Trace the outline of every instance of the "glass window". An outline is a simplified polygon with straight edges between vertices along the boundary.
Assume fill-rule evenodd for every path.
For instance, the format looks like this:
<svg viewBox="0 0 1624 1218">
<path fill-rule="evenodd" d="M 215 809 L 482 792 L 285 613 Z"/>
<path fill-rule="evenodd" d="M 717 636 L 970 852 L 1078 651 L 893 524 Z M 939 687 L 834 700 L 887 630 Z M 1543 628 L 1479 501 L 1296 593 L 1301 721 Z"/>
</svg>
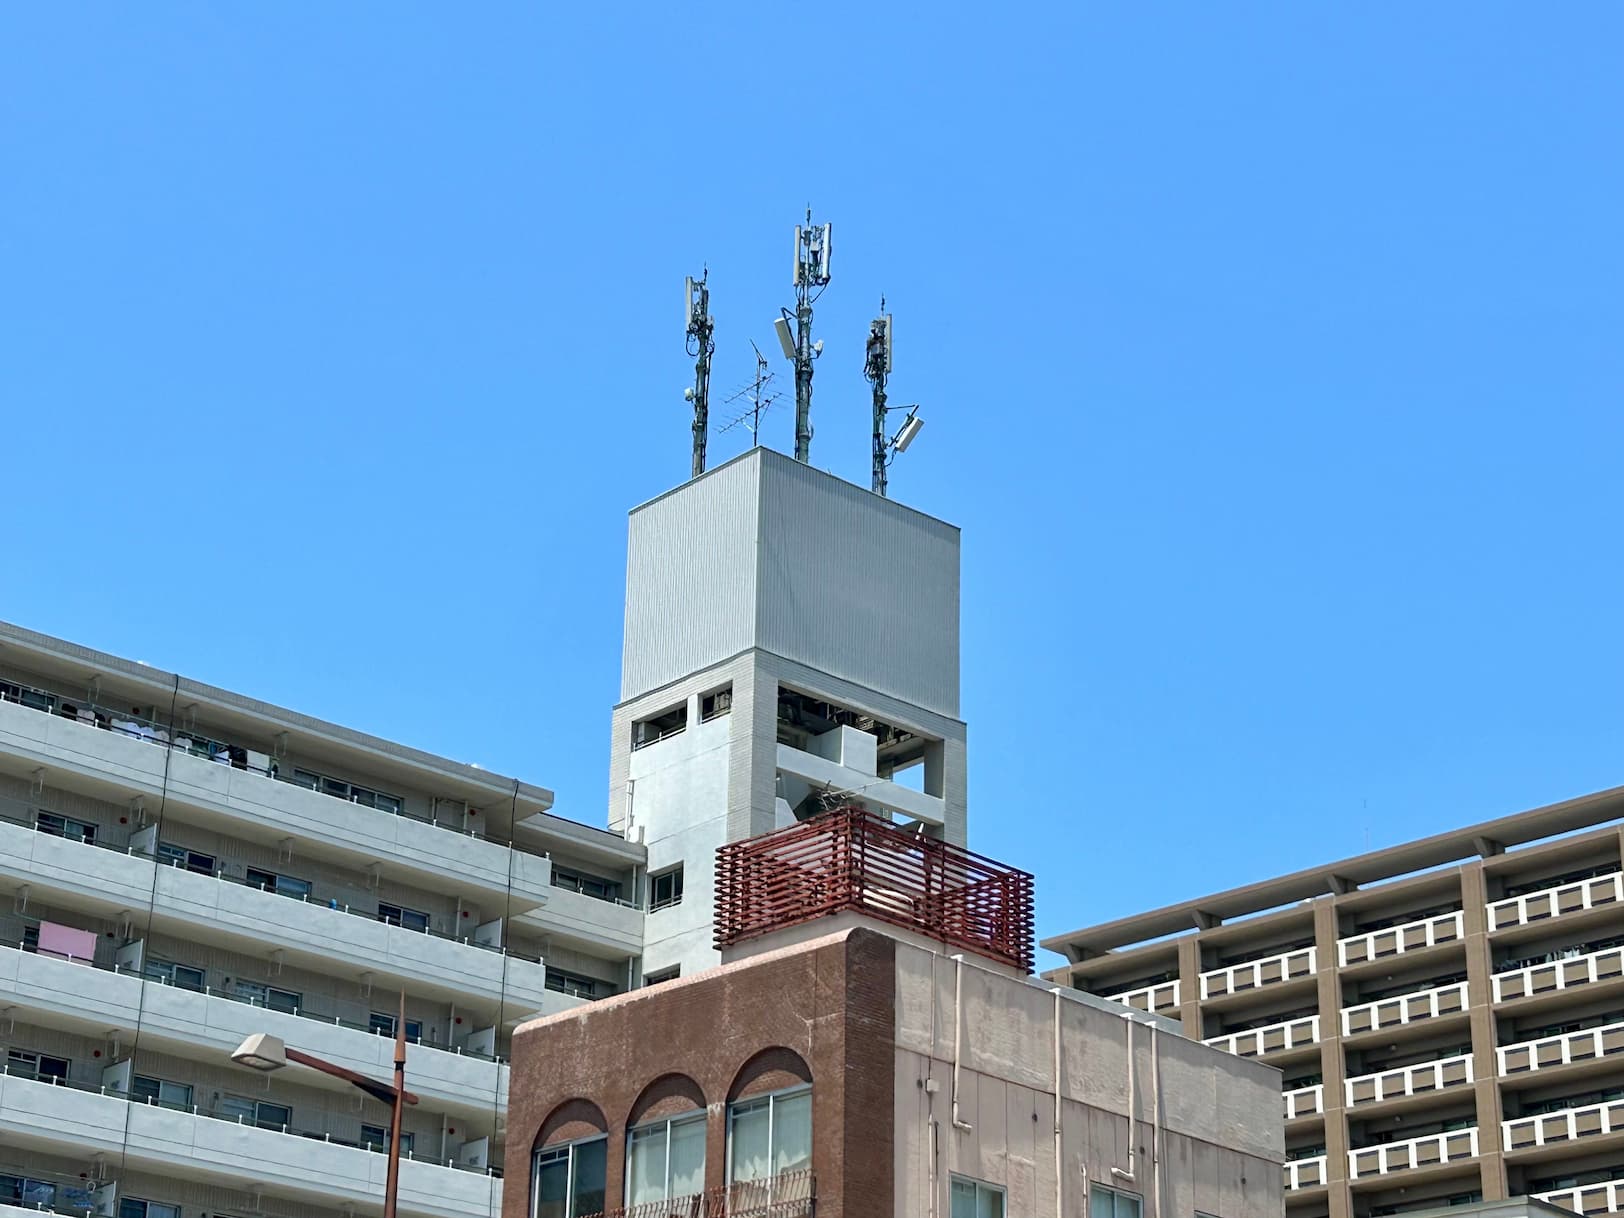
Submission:
<svg viewBox="0 0 1624 1218">
<path fill-rule="evenodd" d="M 8 1055 L 8 1072 L 43 1081 L 66 1082 L 70 1065 L 68 1059 L 22 1050 L 9 1050 Z"/>
<path fill-rule="evenodd" d="M 607 1155 L 607 1138 L 598 1137 L 536 1152 L 534 1157 L 531 1218 L 585 1218 L 602 1212 L 605 1200 Z"/>
<path fill-rule="evenodd" d="M 282 895 L 300 899 L 309 899 L 313 887 L 309 881 L 276 873 L 272 873 L 254 868 L 246 868 L 246 877 L 248 884 Z"/>
<path fill-rule="evenodd" d="M 674 868 L 650 877 L 650 910 L 655 911 L 681 902 L 683 894 L 683 869 L 680 865 Z"/>
<path fill-rule="evenodd" d="M 205 972 L 201 969 L 159 960 L 151 960 L 145 964 L 144 973 L 150 979 L 182 988 L 202 992 L 205 988 Z"/>
<path fill-rule="evenodd" d="M 89 843 L 94 843 L 97 825 L 41 810 L 37 815 L 36 827 L 40 832 L 53 836 Z"/>
<path fill-rule="evenodd" d="M 377 920 L 383 922 L 426 933 L 429 928 L 429 914 L 388 903 L 380 902 L 378 907 Z"/>
<path fill-rule="evenodd" d="M 252 1124 L 263 1128 L 285 1130 L 291 1123 L 291 1109 L 286 1106 L 242 1097 L 227 1095 L 220 1099 L 217 1112 L 219 1116 L 246 1124 Z"/>
<path fill-rule="evenodd" d="M 365 1124 L 361 1126 L 361 1145 L 386 1152 L 389 1148 L 390 1128 L 383 1126 Z M 403 1154 L 411 1154 L 414 1143 L 414 1134 L 404 1130 L 401 1135 L 401 1150 Z"/>
<path fill-rule="evenodd" d="M 1004 1218 L 1005 1206 L 1005 1191 L 999 1187 L 975 1180 L 954 1176 L 951 1180 L 951 1218 Z M 1091 1213 L 1091 1218 L 1100 1217 Z"/>
<path fill-rule="evenodd" d="M 628 1136 L 628 1162 L 626 1176 L 626 1204 L 635 1205 L 697 1195 L 704 1191 L 704 1174 L 706 1123 L 703 1110 L 652 1123 L 632 1129 Z"/>
<path fill-rule="evenodd" d="M 376 1034 L 393 1037 L 396 1033 L 396 1015 L 382 1012 L 371 1012 L 369 1018 L 369 1029 Z M 406 1040 L 411 1043 L 418 1043 L 422 1036 L 422 1021 L 409 1019 L 406 1022 Z"/>
<path fill-rule="evenodd" d="M 1141 1218 L 1142 1199 L 1139 1195 L 1095 1184 L 1090 1191 L 1089 1218 Z"/>
<path fill-rule="evenodd" d="M 154 1202 L 136 1198 L 122 1198 L 119 1205 L 118 1218 L 180 1218 L 181 1212 L 179 1205 Z"/>
<path fill-rule="evenodd" d="M 216 868 L 216 861 L 214 857 L 185 848 L 166 843 L 159 843 L 157 855 L 159 861 L 168 865 L 177 866 L 199 874 L 214 875 Z"/>
<path fill-rule="evenodd" d="M 811 1088 L 802 1087 L 734 1103 L 729 1110 L 729 1179 L 734 1182 L 766 1179 L 809 1166 L 811 1159 Z"/>
<path fill-rule="evenodd" d="M 192 1101 L 192 1086 L 175 1083 L 148 1076 L 134 1076 L 131 1085 L 131 1095 L 147 1102 L 178 1109 L 190 1109 Z"/>
</svg>

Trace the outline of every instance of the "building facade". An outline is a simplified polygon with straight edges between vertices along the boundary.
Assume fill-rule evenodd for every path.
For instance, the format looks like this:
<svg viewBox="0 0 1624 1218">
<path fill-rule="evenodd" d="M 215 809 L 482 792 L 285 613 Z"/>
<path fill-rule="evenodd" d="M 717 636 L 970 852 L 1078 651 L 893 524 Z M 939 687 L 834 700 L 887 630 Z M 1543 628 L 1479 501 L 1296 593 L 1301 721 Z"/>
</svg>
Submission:
<svg viewBox="0 0 1624 1218">
<path fill-rule="evenodd" d="M 1287 1211 L 1291 1218 L 1362 1218 L 1527 1194 L 1588 1215 L 1624 1212 L 1624 836 L 1622 787 L 1058 936 L 1043 943 L 1069 960 L 1051 979 L 1180 1022 L 1187 1036 L 1281 1069 Z"/>
</svg>

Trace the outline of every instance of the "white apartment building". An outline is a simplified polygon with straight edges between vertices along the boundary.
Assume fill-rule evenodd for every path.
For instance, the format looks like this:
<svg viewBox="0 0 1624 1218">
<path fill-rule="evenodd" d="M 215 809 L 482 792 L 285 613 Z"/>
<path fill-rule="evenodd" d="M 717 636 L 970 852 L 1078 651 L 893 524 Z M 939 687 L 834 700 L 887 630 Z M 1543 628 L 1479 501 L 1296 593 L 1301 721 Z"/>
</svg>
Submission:
<svg viewBox="0 0 1624 1218">
<path fill-rule="evenodd" d="M 388 1116 L 383 1106 L 340 1081 L 302 1067 L 261 1074 L 231 1063 L 229 1052 L 254 1031 L 380 1079 L 389 1075 L 397 1003 L 405 992 L 409 1087 L 421 1100 L 404 1115 L 400 1213 L 418 1218 L 485 1218 L 500 1212 L 509 1035 L 518 1022 L 714 964 L 711 873 L 716 848 L 836 803 L 858 804 L 962 845 L 965 837 L 964 724 L 958 718 L 958 530 L 760 447 L 632 511 L 621 703 L 613 711 L 608 831 L 554 817 L 550 791 L 1 622 L 0 629 L 0 1218 L 47 1210 L 136 1218 L 343 1218 L 381 1212 Z"/>
</svg>

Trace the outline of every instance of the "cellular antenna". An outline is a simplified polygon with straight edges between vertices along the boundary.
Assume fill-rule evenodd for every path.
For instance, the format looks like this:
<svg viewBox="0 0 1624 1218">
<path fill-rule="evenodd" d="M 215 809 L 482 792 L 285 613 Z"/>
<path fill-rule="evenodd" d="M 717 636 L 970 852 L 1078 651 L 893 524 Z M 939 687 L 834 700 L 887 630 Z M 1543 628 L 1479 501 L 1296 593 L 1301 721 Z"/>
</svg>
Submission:
<svg viewBox="0 0 1624 1218">
<path fill-rule="evenodd" d="M 714 352 L 714 321 L 709 312 L 708 267 L 702 270 L 702 278 L 697 282 L 690 277 L 686 279 L 685 305 L 687 354 L 696 357 L 694 385 L 685 390 L 684 397 L 693 404 L 692 476 L 697 477 L 705 471 L 708 428 L 708 405 L 711 359 Z"/>
<path fill-rule="evenodd" d="M 830 280 L 831 224 L 812 226 L 812 210 L 808 206 L 805 226 L 795 227 L 795 256 L 793 282 L 797 301 L 794 315 L 784 308 L 774 326 L 785 356 L 793 362 L 795 370 L 796 415 L 794 456 L 797 461 L 808 462 L 813 431 L 810 422 L 813 362 L 822 352 L 822 342 L 812 342 L 811 331 L 813 315 L 812 304 L 820 297 Z"/>
<path fill-rule="evenodd" d="M 724 405 L 747 400 L 748 406 L 719 429 L 719 435 L 737 426 L 745 426 L 752 434 L 752 447 L 759 445 L 759 429 L 761 416 L 766 413 L 780 395 L 766 393 L 774 378 L 769 369 L 769 362 L 752 340 L 751 344 L 756 358 L 756 373 L 753 381 L 746 384 L 727 398 Z"/>
<path fill-rule="evenodd" d="M 880 315 L 872 321 L 866 347 L 864 374 L 873 387 L 872 476 L 871 489 L 882 497 L 887 495 L 889 465 L 897 453 L 904 452 L 924 425 L 917 414 L 918 406 L 892 407 L 887 405 L 886 385 L 893 366 L 893 317 L 886 310 L 883 295 L 880 302 Z M 887 439 L 887 413 L 904 409 L 908 412 L 896 434 Z"/>
</svg>

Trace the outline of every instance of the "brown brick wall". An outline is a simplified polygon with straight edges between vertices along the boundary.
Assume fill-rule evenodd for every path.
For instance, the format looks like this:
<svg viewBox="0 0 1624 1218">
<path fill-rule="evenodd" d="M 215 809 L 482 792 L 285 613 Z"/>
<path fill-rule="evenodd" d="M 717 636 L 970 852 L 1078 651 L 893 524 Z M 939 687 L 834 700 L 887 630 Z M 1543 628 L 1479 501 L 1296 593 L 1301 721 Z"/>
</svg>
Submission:
<svg viewBox="0 0 1624 1218">
<path fill-rule="evenodd" d="M 734 1097 L 784 1087 L 809 1072 L 813 1089 L 813 1164 L 820 1218 L 843 1218 L 844 1197 L 851 1194 L 864 1218 L 887 1218 L 893 1192 L 893 1079 L 895 1067 L 895 943 L 881 933 L 860 929 L 590 1006 L 521 1030 L 514 1039 L 507 1135 L 503 1218 L 525 1218 L 529 1211 L 530 1155 L 537 1144 L 580 1137 L 593 1125 L 583 1117 L 596 1109 L 609 1136 L 608 1208 L 622 1205 L 626 1129 L 644 1119 L 689 1110 L 701 1095 L 709 1111 L 706 1175 L 708 1189 L 725 1184 L 726 1103 Z"/>
</svg>

